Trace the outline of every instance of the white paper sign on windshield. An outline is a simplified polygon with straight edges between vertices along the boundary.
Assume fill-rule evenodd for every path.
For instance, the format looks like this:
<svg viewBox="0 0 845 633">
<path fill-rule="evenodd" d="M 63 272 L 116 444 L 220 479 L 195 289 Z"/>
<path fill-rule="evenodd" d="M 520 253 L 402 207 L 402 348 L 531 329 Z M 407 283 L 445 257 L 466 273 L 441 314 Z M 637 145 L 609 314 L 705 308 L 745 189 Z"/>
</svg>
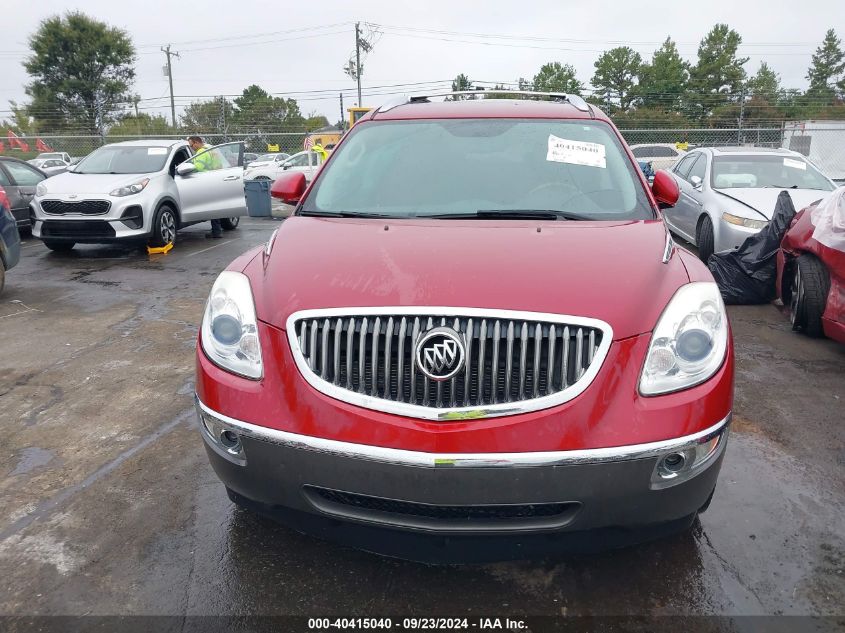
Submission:
<svg viewBox="0 0 845 633">
<path fill-rule="evenodd" d="M 793 168 L 795 169 L 806 170 L 806 163 L 800 160 L 796 160 L 788 158 L 783 158 L 783 165 L 787 167 Z"/>
<path fill-rule="evenodd" d="M 151 147 L 149 148 L 148 149 L 148 155 L 163 155 L 167 154 L 167 148 L 161 147 Z"/>
<path fill-rule="evenodd" d="M 558 137 L 554 135 L 549 135 L 548 142 L 548 151 L 546 160 L 555 162 L 596 167 L 606 168 L 606 149 L 604 145 L 590 142 L 571 140 Z"/>
</svg>

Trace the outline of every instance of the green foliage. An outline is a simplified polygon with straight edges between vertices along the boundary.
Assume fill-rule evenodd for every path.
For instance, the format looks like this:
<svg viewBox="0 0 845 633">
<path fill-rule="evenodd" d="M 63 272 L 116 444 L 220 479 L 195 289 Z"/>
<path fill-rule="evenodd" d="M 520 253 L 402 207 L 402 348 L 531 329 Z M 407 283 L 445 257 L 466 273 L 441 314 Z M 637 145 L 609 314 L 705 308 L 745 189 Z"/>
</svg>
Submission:
<svg viewBox="0 0 845 633">
<path fill-rule="evenodd" d="M 741 92 L 746 75 L 743 66 L 749 58 L 737 58 L 737 51 L 742 39 L 740 35 L 725 24 L 716 24 L 700 43 L 698 50 L 698 59 L 696 65 L 691 68 L 688 86 L 688 100 L 694 115 L 704 118 L 716 108 L 728 104 L 732 99 L 731 95 L 736 95 Z"/>
<path fill-rule="evenodd" d="M 641 106 L 627 112 L 623 112 L 613 115 L 613 120 L 617 127 L 628 129 L 657 128 L 681 128 L 694 127 L 694 122 L 677 112 L 669 111 L 662 106 Z"/>
<path fill-rule="evenodd" d="M 276 130 L 289 128 L 294 126 L 301 128 L 306 122 L 295 99 L 288 99 L 272 96 L 257 85 L 251 85 L 244 90 L 241 96 L 234 99 L 235 112 L 234 123 L 238 129 L 247 130 Z"/>
<path fill-rule="evenodd" d="M 660 109 L 671 111 L 679 109 L 689 80 L 689 64 L 681 58 L 676 45 L 672 39 L 668 37 L 661 47 L 654 52 L 651 62 L 643 64 L 640 70 L 639 83 L 637 89 L 638 101 L 643 107 Z"/>
<path fill-rule="evenodd" d="M 542 66 L 539 71 L 534 77 L 530 85 L 524 84 L 524 80 L 520 78 L 520 89 L 532 90 L 542 92 L 559 92 L 580 95 L 584 88 L 583 84 L 577 79 L 576 73 L 574 67 L 569 64 L 562 64 L 559 62 L 550 62 Z"/>
<path fill-rule="evenodd" d="M 452 91 L 464 91 L 473 89 L 473 85 L 471 81 L 466 74 L 459 74 L 452 83 L 451 86 Z"/>
<path fill-rule="evenodd" d="M 158 115 L 151 115 L 144 113 L 132 114 L 123 116 L 117 123 L 110 128 L 108 133 L 110 137 L 119 136 L 137 136 L 172 135 L 177 133 L 164 116 Z"/>
<path fill-rule="evenodd" d="M 330 123 L 326 117 L 322 115 L 318 115 L 313 111 L 304 121 L 304 126 L 307 131 L 312 131 L 320 129 L 320 128 L 329 127 Z"/>
<path fill-rule="evenodd" d="M 135 50 L 130 38 L 126 32 L 89 17 L 80 12 L 69 12 L 64 17 L 56 16 L 45 19 L 28 41 L 32 52 L 23 64 L 32 81 L 25 89 L 32 101 L 27 110 L 38 122 L 38 127 L 50 131 L 79 131 L 91 134 L 100 134 L 117 116 L 119 104 L 130 99 L 129 90 L 135 76 Z"/>
<path fill-rule="evenodd" d="M 838 78 L 845 72 L 845 53 L 842 48 L 841 41 L 837 36 L 833 28 L 826 32 L 822 45 L 818 47 L 812 57 L 811 65 L 806 76 L 810 83 L 808 93 L 820 97 L 833 98 L 836 88 L 845 89 L 845 75 L 837 82 Z"/>
<path fill-rule="evenodd" d="M 213 132 L 218 133 L 224 132 L 231 125 L 235 112 L 233 104 L 221 96 L 209 101 L 193 102 L 186 107 L 181 118 L 181 124 L 184 131 L 190 134 L 200 134 Z"/>
<path fill-rule="evenodd" d="M 11 116 L 9 119 L 3 119 L 0 125 L 3 135 L 10 129 L 20 136 L 40 134 L 40 126 L 38 121 L 30 115 L 27 105 L 20 105 L 13 100 L 9 102 L 10 106 Z"/>
<path fill-rule="evenodd" d="M 777 103 L 779 99 L 781 90 L 779 74 L 770 68 L 766 62 L 762 62 L 756 74 L 747 81 L 746 88 L 746 93 L 753 97 L 759 98 L 773 104 Z"/>
<path fill-rule="evenodd" d="M 601 54 L 594 64 L 595 68 L 592 84 L 600 94 L 607 95 L 607 108 L 612 103 L 618 103 L 619 108 L 624 112 L 629 110 L 634 101 L 638 77 L 642 63 L 641 55 L 629 47 L 616 47 Z"/>
</svg>

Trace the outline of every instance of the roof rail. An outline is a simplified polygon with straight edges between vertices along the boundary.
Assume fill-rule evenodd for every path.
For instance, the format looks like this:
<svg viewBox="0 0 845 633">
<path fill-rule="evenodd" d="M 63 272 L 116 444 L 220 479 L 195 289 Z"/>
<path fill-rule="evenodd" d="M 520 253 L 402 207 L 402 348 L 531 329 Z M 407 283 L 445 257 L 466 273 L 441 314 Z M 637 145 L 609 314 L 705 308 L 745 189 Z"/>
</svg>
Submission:
<svg viewBox="0 0 845 633">
<path fill-rule="evenodd" d="M 433 97 L 468 96 L 474 96 L 492 94 L 509 95 L 533 97 L 546 97 L 568 103 L 583 112 L 588 112 L 594 118 L 593 109 L 583 98 L 575 94 L 499 89 L 486 89 L 482 90 L 453 91 L 420 95 L 395 97 L 377 108 L 375 112 L 385 112 L 401 105 L 426 102 Z"/>
</svg>

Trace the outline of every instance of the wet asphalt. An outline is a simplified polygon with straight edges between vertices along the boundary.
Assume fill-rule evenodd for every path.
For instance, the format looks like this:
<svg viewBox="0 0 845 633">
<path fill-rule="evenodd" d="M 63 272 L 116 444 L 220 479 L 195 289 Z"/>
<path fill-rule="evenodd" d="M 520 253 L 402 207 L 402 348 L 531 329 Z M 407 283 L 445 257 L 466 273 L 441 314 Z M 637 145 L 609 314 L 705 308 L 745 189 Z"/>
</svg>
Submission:
<svg viewBox="0 0 845 633">
<path fill-rule="evenodd" d="M 278 221 L 245 218 L 239 229 L 216 241 L 204 239 L 205 226 L 186 229 L 170 254 L 150 256 L 140 250 L 99 246 L 78 247 L 71 254 L 53 254 L 35 239 L 24 240 L 21 265 L 9 272 L 0 307 L 0 614 L 379 615 L 393 614 L 602 615 L 728 614 L 733 615 L 845 615 L 845 346 L 792 333 L 787 318 L 773 305 L 730 308 L 737 353 L 736 401 L 732 434 L 713 503 L 688 532 L 637 546 L 595 554 L 473 565 L 427 565 L 385 558 L 310 537 L 233 506 L 208 464 L 192 411 L 193 348 L 204 301 L 216 274 L 241 252 L 266 241 Z"/>
</svg>

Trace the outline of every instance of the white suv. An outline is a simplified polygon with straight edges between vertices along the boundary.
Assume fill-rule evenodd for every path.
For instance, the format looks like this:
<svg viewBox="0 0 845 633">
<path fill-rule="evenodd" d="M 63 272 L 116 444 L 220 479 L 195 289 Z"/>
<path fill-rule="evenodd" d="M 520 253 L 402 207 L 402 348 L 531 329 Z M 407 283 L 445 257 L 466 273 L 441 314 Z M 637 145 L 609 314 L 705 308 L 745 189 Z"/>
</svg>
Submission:
<svg viewBox="0 0 845 633">
<path fill-rule="evenodd" d="M 66 172 L 39 183 L 30 209 L 33 236 L 40 238 L 48 248 L 59 251 L 70 250 L 77 243 L 104 243 L 118 241 L 139 241 L 154 246 L 162 246 L 175 241 L 178 229 L 193 223 L 221 218 L 224 230 L 235 229 L 240 216 L 247 214 L 243 182 L 243 143 L 230 143 L 216 146 L 194 156 L 186 142 L 171 140 L 139 140 L 106 145 L 96 150 Z M 197 157 L 206 153 L 211 156 L 197 162 Z"/>
</svg>

